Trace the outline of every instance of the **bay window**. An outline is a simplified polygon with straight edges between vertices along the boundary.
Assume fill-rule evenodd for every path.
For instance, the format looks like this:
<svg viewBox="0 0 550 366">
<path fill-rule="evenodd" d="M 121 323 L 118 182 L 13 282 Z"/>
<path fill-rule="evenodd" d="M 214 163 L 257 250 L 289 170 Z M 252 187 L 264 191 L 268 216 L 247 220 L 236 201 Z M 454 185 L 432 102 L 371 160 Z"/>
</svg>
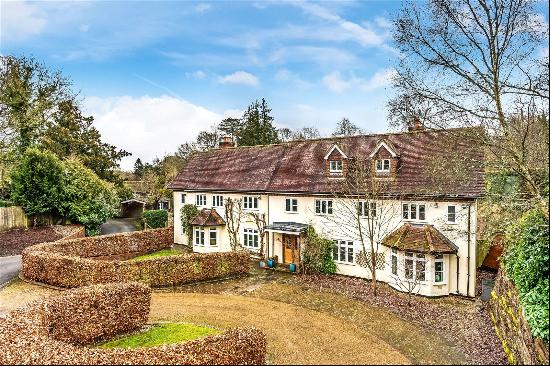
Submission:
<svg viewBox="0 0 550 366">
<path fill-rule="evenodd" d="M 426 267 L 425 262 L 426 264 L 425 254 L 416 254 L 412 252 L 405 252 L 405 278 L 414 281 L 425 281 L 426 275 L 425 271 Z"/>
<path fill-rule="evenodd" d="M 209 242 L 210 246 L 217 246 L 218 244 L 217 229 L 215 228 L 210 228 L 209 233 Z"/>
<path fill-rule="evenodd" d="M 200 227 L 195 227 L 194 232 L 194 238 L 195 236 L 194 244 L 200 246 L 204 246 L 205 242 L 205 235 L 204 228 Z"/>
<path fill-rule="evenodd" d="M 435 256 L 434 277 L 434 282 L 437 283 L 443 283 L 444 281 L 444 264 L 443 255 L 439 254 Z"/>
</svg>

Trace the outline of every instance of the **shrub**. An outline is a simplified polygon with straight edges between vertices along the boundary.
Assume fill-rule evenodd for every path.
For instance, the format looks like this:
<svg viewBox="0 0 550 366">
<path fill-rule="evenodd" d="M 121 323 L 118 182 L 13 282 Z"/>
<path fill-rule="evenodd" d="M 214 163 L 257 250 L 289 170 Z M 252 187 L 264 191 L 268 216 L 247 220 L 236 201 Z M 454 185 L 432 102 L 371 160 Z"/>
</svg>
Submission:
<svg viewBox="0 0 550 366">
<path fill-rule="evenodd" d="M 166 226 L 168 219 L 168 212 L 165 210 L 148 210 L 143 212 L 142 217 L 147 227 L 154 229 L 158 228 L 162 228 Z"/>
<path fill-rule="evenodd" d="M 9 207 L 14 205 L 13 202 L 5 200 L 1 200 L 0 198 L 0 207 Z"/>
<path fill-rule="evenodd" d="M 549 332 L 549 326 L 548 322 L 549 312 L 549 253 L 548 222 L 540 210 L 532 210 L 525 213 L 516 224 L 512 226 L 507 234 L 507 243 L 504 258 L 504 267 L 507 274 L 517 287 L 524 313 L 534 336 L 541 338 L 548 342 Z"/>
<path fill-rule="evenodd" d="M 11 198 L 14 202 L 23 207 L 27 215 L 35 215 L 47 213 L 60 215 L 63 213 L 60 209 L 64 194 L 64 186 L 63 165 L 60 159 L 50 152 L 44 152 L 34 148 L 27 150 L 22 157 L 20 162 L 14 169 L 11 174 Z"/>
<path fill-rule="evenodd" d="M 302 248 L 302 262 L 305 270 L 308 271 L 328 274 L 332 274 L 336 272 L 336 265 L 333 258 L 333 253 L 334 245 L 333 241 L 322 237 L 317 234 L 312 226 L 308 226 Z"/>
<path fill-rule="evenodd" d="M 197 206 L 193 204 L 186 204 L 180 209 L 180 214 L 183 233 L 187 235 L 189 244 L 192 243 L 192 236 L 193 234 L 192 229 L 192 225 L 190 225 L 190 221 L 197 216 L 199 212 Z"/>
</svg>

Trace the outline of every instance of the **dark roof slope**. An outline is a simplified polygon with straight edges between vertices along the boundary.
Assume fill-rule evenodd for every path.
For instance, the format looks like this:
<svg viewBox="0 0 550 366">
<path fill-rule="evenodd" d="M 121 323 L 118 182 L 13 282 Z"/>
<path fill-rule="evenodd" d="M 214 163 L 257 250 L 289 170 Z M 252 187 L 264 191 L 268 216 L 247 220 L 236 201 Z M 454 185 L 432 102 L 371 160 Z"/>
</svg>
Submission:
<svg viewBox="0 0 550 366">
<path fill-rule="evenodd" d="M 483 196 L 483 150 L 466 138 L 458 138 L 451 132 L 459 130 L 428 130 L 414 132 L 327 138 L 260 146 L 219 149 L 195 154 L 185 167 L 168 187 L 174 190 L 210 190 L 311 193 L 331 193 L 331 181 L 325 174 L 324 157 L 335 143 L 350 157 L 367 158 L 379 142 L 384 139 L 390 142 L 399 153 L 399 168 L 396 178 L 388 189 L 390 194 L 473 198 Z M 447 169 L 441 171 L 440 161 L 451 162 L 457 173 L 453 175 Z"/>
</svg>

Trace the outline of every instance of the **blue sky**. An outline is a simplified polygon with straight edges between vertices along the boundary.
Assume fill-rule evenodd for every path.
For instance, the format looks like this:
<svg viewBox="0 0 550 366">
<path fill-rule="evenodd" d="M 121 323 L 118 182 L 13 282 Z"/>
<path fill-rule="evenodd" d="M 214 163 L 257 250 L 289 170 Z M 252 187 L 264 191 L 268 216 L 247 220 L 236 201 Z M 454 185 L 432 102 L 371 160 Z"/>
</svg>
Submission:
<svg viewBox="0 0 550 366">
<path fill-rule="evenodd" d="M 200 130 L 206 129 L 226 116 L 239 116 L 251 101 L 264 96 L 272 108 L 277 126 L 295 128 L 313 125 L 328 135 L 342 117 L 347 117 L 367 131 L 376 132 L 388 130 L 385 104 L 391 92 L 388 86 L 398 55 L 391 42 L 391 19 L 400 6 L 400 1 L 292 2 L 251 1 L 233 2 L 223 1 L 201 2 L 182 1 L 162 2 L 37 2 L 3 1 L 1 7 L 1 25 L 0 50 L 1 54 L 32 55 L 71 77 L 81 94 L 86 111 L 95 117 L 96 125 L 106 140 L 133 153 L 121 166 L 129 169 L 137 157 L 147 160 L 175 151 L 178 145 L 194 138 Z"/>
</svg>

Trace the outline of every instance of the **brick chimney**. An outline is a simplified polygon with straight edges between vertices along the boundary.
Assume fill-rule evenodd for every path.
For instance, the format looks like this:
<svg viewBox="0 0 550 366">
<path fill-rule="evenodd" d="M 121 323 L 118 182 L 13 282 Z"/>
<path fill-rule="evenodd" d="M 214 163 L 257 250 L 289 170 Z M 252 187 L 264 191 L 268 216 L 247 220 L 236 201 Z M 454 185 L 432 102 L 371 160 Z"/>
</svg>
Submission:
<svg viewBox="0 0 550 366">
<path fill-rule="evenodd" d="M 219 142 L 219 148 L 222 149 L 230 148 L 235 146 L 232 136 L 226 135 L 224 136 L 223 136 Z"/>
<path fill-rule="evenodd" d="M 419 131 L 424 130 L 424 126 L 423 125 L 418 117 L 414 117 L 414 118 L 411 124 L 409 124 L 408 129 L 409 132 L 415 131 Z"/>
</svg>

